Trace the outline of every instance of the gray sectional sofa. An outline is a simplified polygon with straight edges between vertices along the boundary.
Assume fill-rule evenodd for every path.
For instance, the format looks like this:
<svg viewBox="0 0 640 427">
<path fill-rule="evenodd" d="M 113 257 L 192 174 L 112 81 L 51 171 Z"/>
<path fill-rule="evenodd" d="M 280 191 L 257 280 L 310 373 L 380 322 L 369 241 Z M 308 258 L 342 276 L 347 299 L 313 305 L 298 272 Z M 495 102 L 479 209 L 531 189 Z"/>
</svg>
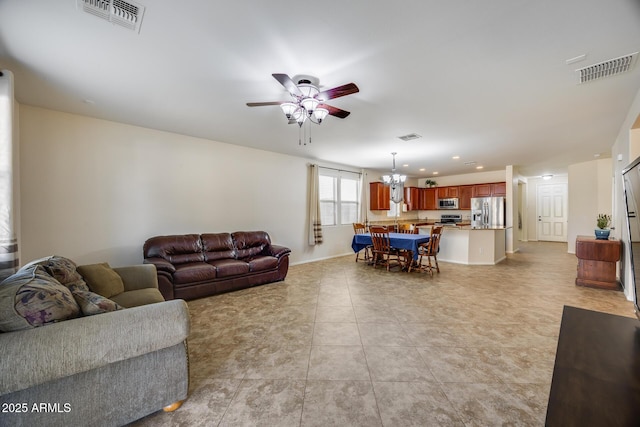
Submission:
<svg viewBox="0 0 640 427">
<path fill-rule="evenodd" d="M 0 368 L 0 426 L 118 426 L 126 424 L 186 399 L 188 386 L 188 360 L 186 342 L 190 327 L 188 308 L 183 300 L 163 301 L 157 287 L 157 277 L 154 265 L 142 265 L 104 270 L 114 278 L 113 271 L 122 279 L 123 290 L 106 301 L 84 305 L 73 293 L 83 312 L 113 306 L 96 315 L 71 315 L 70 319 L 52 320 L 47 317 L 58 308 L 53 308 L 44 315 L 26 315 L 22 305 L 34 298 L 24 296 L 30 288 L 47 287 L 45 273 L 51 271 L 43 263 L 24 267 L 15 275 L 0 284 L 0 343 L 2 357 Z M 96 268 L 88 268 L 86 274 L 91 276 Z M 26 319 L 34 323 L 28 325 L 20 323 Z M 11 297 L 12 290 L 19 290 Z M 37 325 L 44 318 L 45 324 Z"/>
</svg>

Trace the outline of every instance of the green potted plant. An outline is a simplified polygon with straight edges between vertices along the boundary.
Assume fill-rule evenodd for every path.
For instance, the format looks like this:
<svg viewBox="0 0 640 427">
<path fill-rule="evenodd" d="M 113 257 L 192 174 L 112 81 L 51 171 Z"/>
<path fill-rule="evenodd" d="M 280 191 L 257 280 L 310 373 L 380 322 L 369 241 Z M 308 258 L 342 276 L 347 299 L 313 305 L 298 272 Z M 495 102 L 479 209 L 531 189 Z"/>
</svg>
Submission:
<svg viewBox="0 0 640 427">
<path fill-rule="evenodd" d="M 597 218 L 597 229 L 595 229 L 595 235 L 596 239 L 604 240 L 609 238 L 610 231 L 609 226 L 611 222 L 611 216 L 607 214 L 599 214 Z"/>
<path fill-rule="evenodd" d="M 428 187 L 432 187 L 437 185 L 437 182 L 434 180 L 428 179 L 425 181 L 425 185 Z"/>
</svg>

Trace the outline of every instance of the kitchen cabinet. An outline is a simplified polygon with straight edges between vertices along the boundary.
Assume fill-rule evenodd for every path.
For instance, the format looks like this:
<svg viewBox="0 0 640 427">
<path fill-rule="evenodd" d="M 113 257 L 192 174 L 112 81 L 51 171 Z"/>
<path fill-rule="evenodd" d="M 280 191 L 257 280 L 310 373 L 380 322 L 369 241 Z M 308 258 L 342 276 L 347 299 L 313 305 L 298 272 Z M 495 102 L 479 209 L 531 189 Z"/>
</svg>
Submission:
<svg viewBox="0 0 640 427">
<path fill-rule="evenodd" d="M 446 187 L 437 187 L 437 195 L 438 199 L 451 198 L 458 198 L 459 196 L 459 187 L 457 186 L 448 186 Z"/>
<path fill-rule="evenodd" d="M 491 186 L 491 195 L 494 196 L 506 196 L 506 182 L 499 182 L 497 183 L 492 183 Z"/>
<path fill-rule="evenodd" d="M 390 210 L 390 193 L 389 186 L 384 185 L 384 183 L 380 182 L 370 182 L 370 210 Z"/>
<path fill-rule="evenodd" d="M 404 190 L 404 196 L 405 202 L 408 211 L 417 210 L 419 209 L 420 189 L 417 187 L 405 187 Z"/>
<path fill-rule="evenodd" d="M 459 209 L 471 209 L 471 198 L 473 197 L 473 193 L 474 185 L 465 185 L 459 187 Z"/>
<path fill-rule="evenodd" d="M 490 182 L 485 184 L 475 184 L 473 187 L 473 197 L 490 197 L 491 195 L 491 186 Z"/>
<path fill-rule="evenodd" d="M 436 210 L 437 208 L 436 200 L 437 196 L 436 188 L 420 188 L 419 197 L 419 210 Z"/>
</svg>

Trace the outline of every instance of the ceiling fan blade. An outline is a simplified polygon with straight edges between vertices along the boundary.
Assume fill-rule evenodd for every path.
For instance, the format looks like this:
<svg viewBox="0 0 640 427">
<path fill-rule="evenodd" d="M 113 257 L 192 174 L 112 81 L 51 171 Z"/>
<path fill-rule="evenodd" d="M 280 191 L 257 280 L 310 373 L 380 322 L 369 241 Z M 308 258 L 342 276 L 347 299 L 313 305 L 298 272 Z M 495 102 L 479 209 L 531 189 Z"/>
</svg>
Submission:
<svg viewBox="0 0 640 427">
<path fill-rule="evenodd" d="M 359 88 L 353 83 L 350 83 L 330 89 L 320 92 L 316 97 L 317 100 L 324 101 L 329 100 L 359 92 Z"/>
<path fill-rule="evenodd" d="M 284 86 L 287 91 L 293 95 L 298 97 L 303 95 L 299 88 L 287 74 L 281 74 L 275 73 L 271 75 L 280 83 Z"/>
<path fill-rule="evenodd" d="M 247 106 L 252 107 L 264 106 L 279 105 L 285 102 L 289 102 L 287 101 L 275 101 L 271 102 L 250 102 L 246 104 Z"/>
<path fill-rule="evenodd" d="M 328 110 L 330 115 L 343 119 L 350 115 L 350 112 L 345 110 L 340 109 L 329 105 L 324 104 L 320 104 L 317 108 L 321 107 L 324 108 Z"/>
</svg>

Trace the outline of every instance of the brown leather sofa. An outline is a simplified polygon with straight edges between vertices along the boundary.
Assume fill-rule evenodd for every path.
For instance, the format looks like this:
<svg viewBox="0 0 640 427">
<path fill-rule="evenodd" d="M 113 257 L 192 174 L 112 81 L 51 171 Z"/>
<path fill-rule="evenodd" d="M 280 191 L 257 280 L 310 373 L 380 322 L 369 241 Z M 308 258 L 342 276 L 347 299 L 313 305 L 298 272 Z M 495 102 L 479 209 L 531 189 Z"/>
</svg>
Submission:
<svg viewBox="0 0 640 427">
<path fill-rule="evenodd" d="M 271 244 L 268 233 L 261 231 L 240 232 L 231 233 L 197 234 L 158 236 L 148 239 L 143 246 L 144 262 L 156 265 L 159 288 L 165 299 L 183 299 L 188 300 L 268 283 L 284 280 L 288 271 L 290 248 Z"/>
</svg>

